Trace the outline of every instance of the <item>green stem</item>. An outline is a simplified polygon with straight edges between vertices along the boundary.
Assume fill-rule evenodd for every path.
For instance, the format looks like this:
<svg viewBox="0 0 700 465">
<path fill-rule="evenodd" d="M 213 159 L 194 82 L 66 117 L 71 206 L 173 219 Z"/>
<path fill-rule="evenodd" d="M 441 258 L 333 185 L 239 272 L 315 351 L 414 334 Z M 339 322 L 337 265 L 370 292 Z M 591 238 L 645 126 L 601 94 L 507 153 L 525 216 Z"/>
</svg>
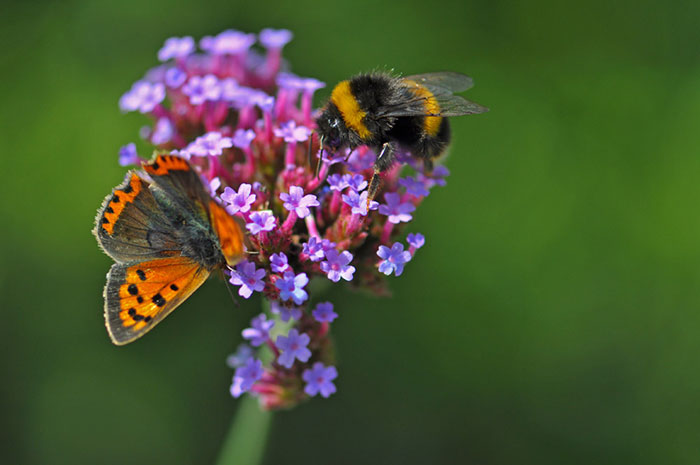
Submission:
<svg viewBox="0 0 700 465">
<path fill-rule="evenodd" d="M 217 460 L 216 465 L 259 465 L 263 459 L 265 447 L 272 416 L 272 412 L 260 410 L 257 399 L 249 395 L 244 395 L 239 402 L 239 407 L 233 419 Z"/>
</svg>

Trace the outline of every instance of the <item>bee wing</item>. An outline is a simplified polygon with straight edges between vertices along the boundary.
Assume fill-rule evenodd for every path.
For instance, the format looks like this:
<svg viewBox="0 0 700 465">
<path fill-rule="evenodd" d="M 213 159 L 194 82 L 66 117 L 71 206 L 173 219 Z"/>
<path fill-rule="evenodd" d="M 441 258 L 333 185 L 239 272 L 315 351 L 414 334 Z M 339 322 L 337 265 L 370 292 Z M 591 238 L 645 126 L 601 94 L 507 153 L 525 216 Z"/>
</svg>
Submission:
<svg viewBox="0 0 700 465">
<path fill-rule="evenodd" d="M 452 93 L 465 91 L 473 87 L 473 82 L 472 78 L 463 74 L 449 71 L 445 72 L 428 73 L 409 76 L 404 77 L 403 79 L 413 81 L 424 86 L 435 93 L 436 90 L 440 94 L 439 89 Z"/>
<path fill-rule="evenodd" d="M 395 105 L 391 106 L 385 106 L 377 111 L 377 115 L 382 118 L 387 117 L 420 116 L 438 116 L 445 117 L 484 113 L 490 110 L 488 108 L 455 95 L 449 92 L 445 92 L 441 94 L 435 94 L 431 97 L 421 97 L 417 96 Z M 430 98 L 439 105 L 439 112 L 435 113 L 428 110 L 434 105 L 425 106 L 425 102 Z"/>
<path fill-rule="evenodd" d="M 483 113 L 488 112 L 487 108 L 456 95 L 453 93 L 464 91 L 473 86 L 473 81 L 470 77 L 460 73 L 452 72 L 438 72 L 409 76 L 402 78 L 403 83 L 415 96 L 392 105 L 385 106 L 377 111 L 378 117 L 427 116 L 439 116 L 444 117 Z"/>
</svg>

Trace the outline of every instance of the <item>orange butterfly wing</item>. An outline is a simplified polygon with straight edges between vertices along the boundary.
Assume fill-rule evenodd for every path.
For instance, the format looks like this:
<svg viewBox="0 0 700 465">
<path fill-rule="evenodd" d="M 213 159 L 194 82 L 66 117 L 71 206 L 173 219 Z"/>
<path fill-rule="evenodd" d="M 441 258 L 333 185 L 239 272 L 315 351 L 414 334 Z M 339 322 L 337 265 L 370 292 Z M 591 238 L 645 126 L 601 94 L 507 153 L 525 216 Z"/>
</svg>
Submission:
<svg viewBox="0 0 700 465">
<path fill-rule="evenodd" d="M 208 278 L 210 272 L 191 259 L 184 257 L 172 257 L 142 262 L 130 265 L 114 264 L 109 272 L 104 292 L 105 302 L 105 319 L 108 332 L 113 342 L 118 345 L 124 345 L 140 337 L 151 329 L 185 300 Z"/>
</svg>

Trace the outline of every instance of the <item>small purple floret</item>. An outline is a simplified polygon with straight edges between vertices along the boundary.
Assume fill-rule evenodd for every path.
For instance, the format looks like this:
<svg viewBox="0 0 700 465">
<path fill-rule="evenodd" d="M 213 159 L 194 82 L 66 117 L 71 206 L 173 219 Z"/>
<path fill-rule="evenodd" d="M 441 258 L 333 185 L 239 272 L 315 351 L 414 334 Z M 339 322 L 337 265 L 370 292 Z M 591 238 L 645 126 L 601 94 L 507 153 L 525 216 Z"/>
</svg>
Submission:
<svg viewBox="0 0 700 465">
<path fill-rule="evenodd" d="M 334 305 L 330 302 L 320 302 L 312 312 L 313 317 L 319 322 L 331 322 L 339 316 L 334 312 Z"/>
<path fill-rule="evenodd" d="M 311 237 L 308 242 L 302 244 L 302 252 L 307 255 L 312 262 L 317 262 L 323 259 L 325 256 L 326 251 L 330 250 L 335 249 L 336 244 L 327 239 L 321 240 L 315 237 Z"/>
<path fill-rule="evenodd" d="M 208 100 L 218 100 L 221 96 L 221 88 L 217 77 L 211 74 L 204 76 L 192 76 L 182 88 L 182 92 L 189 97 L 190 103 L 193 105 L 199 105 Z"/>
<path fill-rule="evenodd" d="M 282 252 L 270 255 L 270 262 L 272 271 L 276 273 L 283 273 L 289 269 L 288 260 L 287 256 Z"/>
<path fill-rule="evenodd" d="M 409 176 L 407 177 L 399 179 L 399 184 L 406 188 L 406 192 L 415 196 L 426 196 L 430 193 L 424 182 L 413 177 Z"/>
<path fill-rule="evenodd" d="M 425 236 L 419 233 L 410 233 L 407 237 L 407 241 L 414 249 L 418 249 L 422 247 L 425 243 Z"/>
<path fill-rule="evenodd" d="M 196 156 L 218 156 L 222 154 L 224 149 L 229 148 L 233 146 L 233 140 L 229 137 L 222 137 L 221 133 L 217 132 L 210 132 L 196 138 L 194 142 L 190 143 L 185 150 L 191 155 Z"/>
<path fill-rule="evenodd" d="M 288 369 L 292 367 L 295 359 L 297 359 L 302 362 L 307 362 L 311 355 L 311 351 L 306 347 L 310 341 L 310 337 L 304 333 L 299 334 L 298 329 L 291 329 L 289 332 L 287 337 L 283 336 L 278 336 L 275 344 L 282 354 L 278 357 L 278 363 Z"/>
<path fill-rule="evenodd" d="M 137 81 L 128 92 L 121 97 L 119 103 L 120 109 L 125 112 L 137 110 L 142 113 L 150 113 L 165 97 L 165 86 L 161 83 L 151 83 L 144 81 Z"/>
<path fill-rule="evenodd" d="M 162 117 L 164 118 L 159 118 L 151 135 L 151 142 L 155 145 L 160 145 L 165 143 L 170 142 L 175 132 L 175 128 L 169 118 Z"/>
<path fill-rule="evenodd" d="M 193 52 L 195 48 L 194 38 L 186 36 L 181 38 L 173 37 L 166 40 L 164 46 L 158 51 L 158 59 L 161 61 L 166 61 L 172 58 L 178 58 L 185 57 Z"/>
<path fill-rule="evenodd" d="M 333 366 L 325 367 L 322 362 L 315 362 L 312 368 L 304 370 L 302 376 L 303 380 L 307 383 L 304 390 L 309 396 L 314 396 L 320 392 L 322 397 L 327 398 L 331 395 L 336 392 L 336 387 L 332 382 L 337 376 L 337 369 Z"/>
<path fill-rule="evenodd" d="M 226 362 L 227 366 L 234 369 L 244 365 L 250 357 L 254 356 L 254 351 L 249 345 L 245 343 L 240 343 L 235 352 L 227 357 Z"/>
<path fill-rule="evenodd" d="M 291 319 L 299 320 L 302 315 L 302 310 L 298 307 L 288 307 L 284 305 L 277 301 L 273 301 L 271 304 L 271 313 L 280 315 L 280 319 L 285 323 Z"/>
<path fill-rule="evenodd" d="M 260 360 L 250 357 L 244 365 L 237 368 L 233 378 L 233 383 L 230 389 L 231 395 L 237 398 L 245 392 L 251 389 L 255 382 L 261 379 L 263 374 L 262 362 Z"/>
<path fill-rule="evenodd" d="M 291 31 L 284 29 L 278 29 L 265 28 L 259 34 L 259 42 L 266 48 L 276 48 L 278 49 L 283 47 L 292 40 L 293 36 Z"/>
<path fill-rule="evenodd" d="M 356 191 L 352 190 L 346 195 L 342 195 L 343 202 L 349 205 L 353 214 L 358 214 L 365 217 L 368 213 L 367 205 L 368 191 L 364 191 L 359 194 Z M 369 210 L 376 210 L 378 206 L 378 202 L 372 200 L 370 201 Z"/>
<path fill-rule="evenodd" d="M 289 211 L 294 211 L 299 218 L 304 218 L 310 214 L 309 207 L 314 207 L 320 205 L 315 195 L 309 194 L 304 196 L 303 188 L 298 186 L 291 186 L 289 194 L 285 193 L 280 193 L 280 198 L 284 203 L 284 207 Z"/>
<path fill-rule="evenodd" d="M 337 282 L 342 278 L 347 281 L 351 281 L 356 267 L 348 265 L 352 260 L 353 256 L 350 252 L 346 251 L 339 253 L 334 248 L 325 252 L 326 261 L 321 262 L 320 266 L 322 271 L 326 273 L 329 280 Z"/>
<path fill-rule="evenodd" d="M 234 285 L 241 286 L 239 290 L 239 295 L 247 299 L 252 295 L 253 291 L 262 292 L 265 286 L 263 279 L 266 274 L 264 269 L 256 269 L 255 264 L 246 260 L 245 260 L 236 265 L 235 269 L 230 270 L 230 274 L 231 276 L 229 282 Z"/>
<path fill-rule="evenodd" d="M 183 85 L 187 78 L 187 74 L 179 68 L 174 67 L 167 70 L 164 78 L 166 86 L 174 89 L 178 88 Z"/>
<path fill-rule="evenodd" d="M 303 289 L 309 281 L 306 273 L 301 273 L 296 276 L 292 270 L 288 270 L 284 274 L 282 278 L 275 281 L 275 286 L 280 290 L 280 299 L 284 301 L 292 299 L 298 306 L 308 299 L 308 293 Z"/>
<path fill-rule="evenodd" d="M 243 330 L 242 333 L 243 338 L 249 340 L 252 346 L 257 347 L 265 343 L 269 338 L 269 331 L 273 328 L 275 323 L 274 320 L 267 320 L 266 314 L 261 314 L 251 320 L 251 327 Z"/>
<path fill-rule="evenodd" d="M 234 146 L 241 149 L 247 149 L 255 138 L 257 133 L 251 129 L 243 130 L 245 129 L 238 129 L 234 134 L 232 140 Z"/>
<path fill-rule="evenodd" d="M 393 272 L 396 276 L 400 276 L 402 273 L 404 268 L 404 264 L 411 260 L 411 255 L 409 251 L 404 251 L 403 243 L 397 242 L 390 248 L 380 245 L 376 255 L 383 259 L 379 263 L 379 271 L 387 276 Z"/>
<path fill-rule="evenodd" d="M 226 207 L 226 211 L 231 215 L 235 215 L 237 213 L 245 213 L 250 211 L 251 205 L 256 201 L 256 194 L 251 193 L 251 185 L 243 182 L 239 187 L 238 192 L 227 186 L 221 196 L 222 201 L 228 204 Z"/>
<path fill-rule="evenodd" d="M 280 128 L 274 128 L 274 133 L 276 137 L 282 138 L 287 142 L 301 142 L 306 141 L 311 133 L 311 130 L 305 126 L 297 126 L 295 120 L 291 120 L 281 124 Z"/>
<path fill-rule="evenodd" d="M 411 220 L 413 216 L 409 214 L 414 211 L 415 207 L 412 203 L 406 202 L 402 203 L 399 193 L 389 192 L 384 195 L 386 203 L 379 206 L 379 213 L 388 216 L 388 221 L 395 224 L 402 222 L 407 222 Z"/>
<path fill-rule="evenodd" d="M 276 223 L 276 219 L 274 215 L 269 211 L 256 211 L 250 214 L 249 221 L 246 225 L 246 227 L 250 232 L 252 234 L 258 234 L 263 231 L 272 231 L 275 227 Z"/>
<path fill-rule="evenodd" d="M 119 149 L 119 164 L 122 166 L 136 165 L 140 165 L 141 161 L 137 153 L 135 143 L 129 143 Z"/>
</svg>

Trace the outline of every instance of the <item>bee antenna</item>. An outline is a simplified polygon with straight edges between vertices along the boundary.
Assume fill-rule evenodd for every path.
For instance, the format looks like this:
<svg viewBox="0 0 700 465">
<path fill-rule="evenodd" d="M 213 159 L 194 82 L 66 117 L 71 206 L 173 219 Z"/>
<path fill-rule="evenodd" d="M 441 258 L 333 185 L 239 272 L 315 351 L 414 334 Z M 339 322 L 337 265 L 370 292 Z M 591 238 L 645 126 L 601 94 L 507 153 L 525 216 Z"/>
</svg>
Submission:
<svg viewBox="0 0 700 465">
<path fill-rule="evenodd" d="M 323 155 L 324 147 L 323 142 L 324 144 L 324 138 L 322 134 L 319 138 L 320 143 L 320 147 L 315 173 L 315 177 L 318 178 L 319 176 Z"/>
</svg>

